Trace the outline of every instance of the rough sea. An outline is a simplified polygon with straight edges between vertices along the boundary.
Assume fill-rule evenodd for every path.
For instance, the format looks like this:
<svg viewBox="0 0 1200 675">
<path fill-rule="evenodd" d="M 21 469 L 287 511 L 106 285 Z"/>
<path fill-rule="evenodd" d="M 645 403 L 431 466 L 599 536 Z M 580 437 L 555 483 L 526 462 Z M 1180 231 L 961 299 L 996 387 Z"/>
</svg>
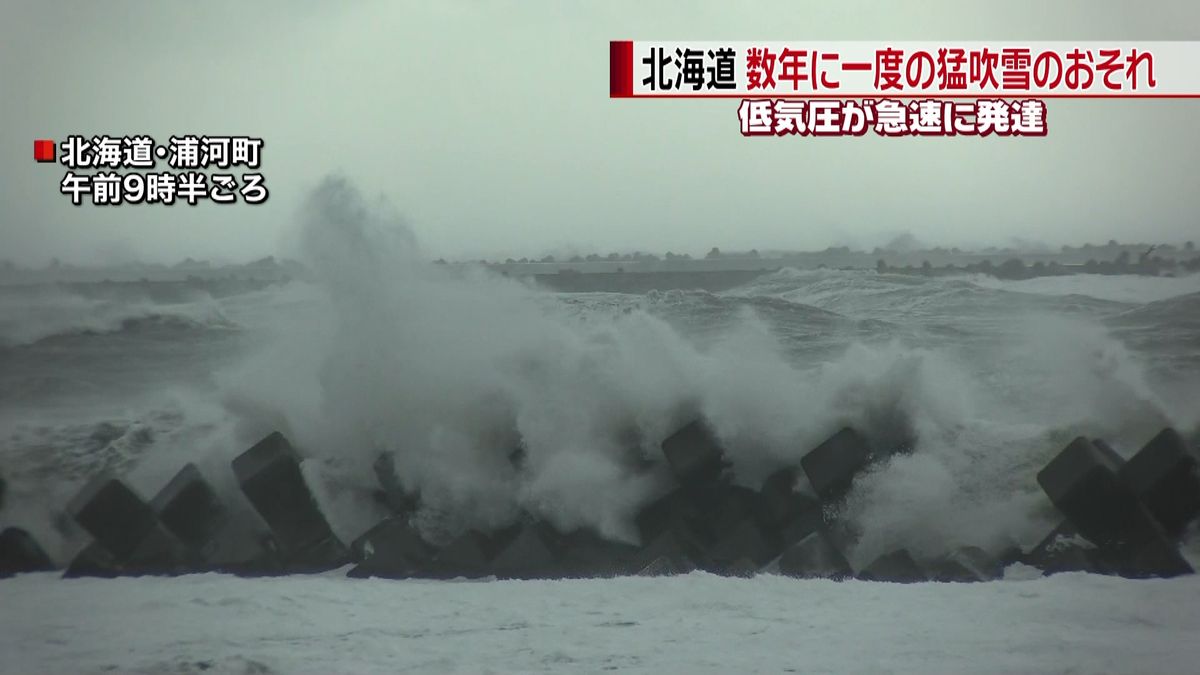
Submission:
<svg viewBox="0 0 1200 675">
<path fill-rule="evenodd" d="M 495 528 L 528 511 L 565 530 L 587 526 L 612 539 L 634 540 L 637 509 L 671 487 L 657 450 L 663 438 L 698 415 L 707 418 L 728 450 L 737 481 L 753 487 L 847 424 L 861 430 L 878 450 L 903 449 L 858 478 L 838 514 L 857 534 L 848 556 L 856 568 L 899 546 L 926 560 L 966 544 L 994 551 L 1036 543 L 1059 519 L 1034 479 L 1037 471 L 1076 434 L 1103 438 L 1128 457 L 1165 425 L 1194 439 L 1200 419 L 1200 277 L 1075 276 L 1009 281 L 977 276 L 925 277 L 850 271 L 781 269 L 725 292 L 555 293 L 478 269 L 428 264 L 409 231 L 335 182 L 313 196 L 297 234 L 299 251 L 313 278 L 218 296 L 188 283 L 110 283 L 0 287 L 0 471 L 9 485 L 0 524 L 29 528 L 60 566 L 88 541 L 63 510 L 81 484 L 101 470 L 114 470 L 149 498 L 186 462 L 195 462 L 229 502 L 243 504 L 228 462 L 267 432 L 280 429 L 307 456 L 303 469 L 338 534 L 348 541 L 382 518 L 370 465 L 380 451 L 394 451 L 401 480 L 422 497 L 419 526 L 434 541 L 470 527 Z M 61 580 L 48 573 L 0 582 L 5 653 L 0 669 L 197 671 L 596 670 L 617 667 L 651 671 L 808 670 L 1175 670 L 1198 655 L 1177 641 L 1200 625 L 1195 578 L 1139 582 L 1071 574 L 1034 581 L 958 586 L 720 578 L 698 572 L 682 578 L 470 583 L 354 581 L 336 575 L 257 581 L 207 574 L 183 579 Z M 518 446 L 526 453 L 520 466 L 508 459 Z M 1196 563 L 1194 536 L 1184 548 Z M 1038 576 L 1030 567 L 1007 577 Z"/>
<path fill-rule="evenodd" d="M 877 445 L 914 445 L 860 479 L 844 508 L 863 531 L 853 558 L 860 563 L 901 545 L 931 557 L 967 543 L 995 549 L 1034 542 L 1053 524 L 1054 513 L 1033 479 L 1038 469 L 1075 434 L 1103 437 L 1128 456 L 1166 424 L 1194 434 L 1200 414 L 1200 277 L 1072 276 L 1006 282 L 987 277 L 914 277 L 862 271 L 776 271 L 729 291 L 556 294 L 476 270 L 460 275 L 422 266 L 362 268 L 332 282 L 293 282 L 218 298 L 180 284 L 108 284 L 0 288 L 0 470 L 11 492 L 0 521 L 34 530 L 61 564 L 87 540 L 62 514 L 64 504 L 85 479 L 106 468 L 125 476 L 148 497 L 188 460 L 237 499 L 227 461 L 267 432 L 280 428 L 311 458 L 306 464 L 340 533 L 351 538 L 375 522 L 370 462 L 381 449 L 399 452 L 401 479 L 423 495 L 433 533 L 501 524 L 525 509 L 565 527 L 590 526 L 611 537 L 629 539 L 636 508 L 667 488 L 662 472 L 636 473 L 632 459 L 654 457 L 660 440 L 697 414 L 707 416 L 730 449 L 738 481 L 756 488 L 767 472 L 799 457 L 846 423 L 863 429 Z M 509 467 L 508 454 L 521 445 L 530 457 L 522 473 Z"/>
</svg>

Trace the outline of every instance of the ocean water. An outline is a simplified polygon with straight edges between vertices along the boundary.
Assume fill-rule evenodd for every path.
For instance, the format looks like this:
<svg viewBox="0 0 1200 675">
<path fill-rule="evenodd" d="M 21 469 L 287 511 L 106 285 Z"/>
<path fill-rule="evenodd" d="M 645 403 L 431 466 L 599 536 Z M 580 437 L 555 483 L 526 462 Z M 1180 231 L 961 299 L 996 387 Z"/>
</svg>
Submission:
<svg viewBox="0 0 1200 675">
<path fill-rule="evenodd" d="M 1200 276 L 1169 278 L 1075 276 L 1011 282 L 982 277 L 913 277 L 863 271 L 779 270 L 729 292 L 657 291 L 642 295 L 553 293 L 479 270 L 429 265 L 411 233 L 389 211 L 362 202 L 351 186 L 332 180 L 314 193 L 296 232 L 297 248 L 316 278 L 215 298 L 181 283 L 0 287 L 0 472 L 10 485 L 0 523 L 31 529 L 62 564 L 87 541 L 62 510 L 82 482 L 100 470 L 116 470 L 148 498 L 186 462 L 196 462 L 232 503 L 242 504 L 227 462 L 271 429 L 282 430 L 306 455 L 305 469 L 339 535 L 353 538 L 383 516 L 371 498 L 371 462 L 381 450 L 395 451 L 402 481 L 422 496 L 421 526 L 435 539 L 468 527 L 498 527 L 526 510 L 565 529 L 588 526 L 613 539 L 634 540 L 633 515 L 671 485 L 664 467 L 640 468 L 667 435 L 697 415 L 706 416 L 730 452 L 738 482 L 753 486 L 848 423 L 860 429 L 882 450 L 915 440 L 911 449 L 861 475 L 839 511 L 859 536 L 849 556 L 857 566 L 902 545 L 920 560 L 966 544 L 993 550 L 1036 542 L 1057 519 L 1033 476 L 1075 434 L 1103 437 L 1128 456 L 1166 424 L 1194 435 L 1200 420 Z M 518 470 L 507 459 L 519 445 L 528 459 Z"/>
</svg>

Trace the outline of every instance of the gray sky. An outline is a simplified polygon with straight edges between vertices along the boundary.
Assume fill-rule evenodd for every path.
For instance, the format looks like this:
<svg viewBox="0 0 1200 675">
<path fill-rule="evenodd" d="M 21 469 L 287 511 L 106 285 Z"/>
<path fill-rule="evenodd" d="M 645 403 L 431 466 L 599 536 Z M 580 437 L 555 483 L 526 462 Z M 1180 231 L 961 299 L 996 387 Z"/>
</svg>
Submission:
<svg viewBox="0 0 1200 675">
<path fill-rule="evenodd" d="M 642 249 L 702 252 L 710 248 L 816 248 L 846 244 L 870 247 L 904 230 L 927 242 L 954 245 L 995 244 L 1017 237 L 1057 244 L 1116 239 L 1180 241 L 1200 237 L 1200 101 L 1048 101 L 1050 133 L 1046 139 L 743 139 L 737 131 L 736 101 L 624 101 L 607 99 L 609 39 L 764 40 L 1200 39 L 1200 4 L 1193 2 L 833 2 L 326 2 L 4 2 L 0 8 L 0 257 L 37 265 L 52 257 L 86 263 L 206 257 L 238 261 L 278 252 L 304 193 L 330 171 L 346 174 L 368 194 L 385 194 L 408 219 L 430 256 L 468 257 Z M 57 188 L 65 168 L 31 160 L 32 139 L 73 135 L 148 133 L 163 142 L 171 134 L 255 135 L 264 138 L 263 169 L 272 198 L 264 206 L 76 207 Z"/>
</svg>

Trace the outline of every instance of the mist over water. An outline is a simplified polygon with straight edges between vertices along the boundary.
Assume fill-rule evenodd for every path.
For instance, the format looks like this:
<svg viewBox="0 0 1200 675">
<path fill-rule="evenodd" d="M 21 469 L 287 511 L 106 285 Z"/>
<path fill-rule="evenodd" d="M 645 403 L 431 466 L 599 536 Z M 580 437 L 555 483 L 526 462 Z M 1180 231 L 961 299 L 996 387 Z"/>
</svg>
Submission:
<svg viewBox="0 0 1200 675">
<path fill-rule="evenodd" d="M 194 461 L 235 501 L 240 501 L 227 462 L 271 429 L 280 429 L 310 458 L 304 466 L 341 535 L 352 538 L 382 517 L 368 494 L 375 483 L 370 464 L 381 451 L 395 452 L 400 479 L 422 497 L 421 526 L 435 539 L 469 527 L 494 528 L 528 512 L 566 530 L 587 526 L 612 539 L 636 540 L 632 519 L 642 505 L 672 487 L 663 463 L 644 469 L 666 436 L 698 415 L 708 419 L 729 451 L 737 481 L 755 488 L 770 470 L 792 463 L 843 425 L 856 426 L 884 452 L 915 439 L 915 446 L 863 475 L 840 510 L 859 536 L 851 560 L 860 565 L 899 545 L 928 558 L 966 543 L 992 548 L 1039 539 L 1055 517 L 1033 474 L 1075 434 L 1102 436 L 1129 455 L 1166 423 L 1193 431 L 1200 415 L 1200 326 L 1188 322 L 1200 292 L 1198 279 L 1072 277 L 1032 282 L 890 276 L 867 272 L 781 270 L 727 293 L 554 294 L 485 271 L 428 264 L 413 234 L 387 204 L 367 202 L 345 181 L 331 177 L 309 196 L 291 242 L 317 278 L 313 283 L 296 282 L 224 298 L 201 297 L 166 303 L 134 297 L 91 302 L 62 289 L 2 289 L 0 302 L 44 311 L 7 314 L 0 330 L 0 465 L 13 493 L 0 521 L 29 526 L 67 553 L 83 540 L 55 516 L 81 481 L 103 466 L 123 471 L 149 497 L 186 461 Z"/>
</svg>

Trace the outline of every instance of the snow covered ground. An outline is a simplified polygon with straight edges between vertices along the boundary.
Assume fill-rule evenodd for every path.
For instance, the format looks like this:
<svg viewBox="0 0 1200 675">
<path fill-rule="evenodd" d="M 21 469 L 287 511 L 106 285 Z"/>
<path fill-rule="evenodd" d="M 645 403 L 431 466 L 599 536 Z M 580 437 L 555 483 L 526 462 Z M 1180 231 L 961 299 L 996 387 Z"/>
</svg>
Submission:
<svg viewBox="0 0 1200 675">
<path fill-rule="evenodd" d="M 804 581 L 768 576 L 734 580 L 700 573 L 680 577 L 526 582 L 449 582 L 353 580 L 331 575 L 250 580 L 204 574 L 171 579 L 62 580 L 50 573 L 0 580 L 0 671 L 7 672 L 518 672 L 536 671 L 747 672 L 1196 672 L 1200 659 L 1200 576 L 1167 580 L 1134 581 L 1080 574 L 969 585 Z"/>
</svg>

